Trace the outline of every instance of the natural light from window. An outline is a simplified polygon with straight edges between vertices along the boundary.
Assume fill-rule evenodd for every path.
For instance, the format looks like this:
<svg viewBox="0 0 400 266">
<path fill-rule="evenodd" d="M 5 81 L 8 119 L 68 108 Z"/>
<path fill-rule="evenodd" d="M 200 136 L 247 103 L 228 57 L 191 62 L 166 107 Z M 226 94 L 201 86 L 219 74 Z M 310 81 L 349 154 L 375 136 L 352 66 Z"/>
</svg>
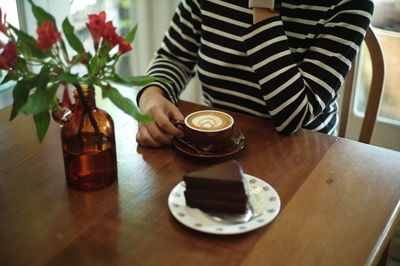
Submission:
<svg viewBox="0 0 400 266">
<path fill-rule="evenodd" d="M 375 0 L 375 9 L 372 23 L 375 32 L 379 40 L 384 53 L 385 67 L 385 85 L 378 120 L 393 124 L 400 124 L 400 92 L 399 88 L 400 80 L 400 0 Z M 364 48 L 361 54 L 360 62 L 361 68 L 361 76 L 360 81 L 355 99 L 355 107 L 356 113 L 362 114 L 365 108 L 371 80 L 371 63 L 369 59 L 368 50 Z"/>
<path fill-rule="evenodd" d="M 19 22 L 18 18 L 17 5 L 15 0 L 0 0 L 0 6 L 3 12 L 3 16 L 5 12 L 7 21 L 8 22 L 14 26 L 19 28 Z"/>
</svg>

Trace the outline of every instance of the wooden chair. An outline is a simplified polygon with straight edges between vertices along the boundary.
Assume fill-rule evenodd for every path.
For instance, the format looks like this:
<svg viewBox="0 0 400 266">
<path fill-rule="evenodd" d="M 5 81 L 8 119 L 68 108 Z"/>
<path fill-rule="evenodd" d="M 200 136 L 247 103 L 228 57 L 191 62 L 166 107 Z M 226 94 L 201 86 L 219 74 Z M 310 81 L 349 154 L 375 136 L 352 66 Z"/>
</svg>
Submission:
<svg viewBox="0 0 400 266">
<path fill-rule="evenodd" d="M 381 100 L 384 83 L 385 69 L 383 52 L 376 36 L 373 30 L 370 26 L 366 34 L 364 42 L 369 51 L 372 64 L 372 79 L 365 113 L 359 137 L 359 141 L 365 143 L 370 143 L 377 118 L 379 108 Z M 339 130 L 339 136 L 344 138 L 346 131 L 348 121 L 352 92 L 355 86 L 354 77 L 355 79 L 355 71 L 353 66 L 345 81 L 341 108 L 341 112 Z"/>
</svg>

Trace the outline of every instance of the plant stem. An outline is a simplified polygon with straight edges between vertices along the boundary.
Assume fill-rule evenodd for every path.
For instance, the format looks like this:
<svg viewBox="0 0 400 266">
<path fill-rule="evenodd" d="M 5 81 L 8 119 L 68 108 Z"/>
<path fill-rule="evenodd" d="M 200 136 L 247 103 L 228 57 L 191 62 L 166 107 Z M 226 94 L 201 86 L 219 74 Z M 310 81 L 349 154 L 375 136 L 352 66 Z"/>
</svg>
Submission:
<svg viewBox="0 0 400 266">
<path fill-rule="evenodd" d="M 60 50 L 58 46 L 55 46 L 55 50 L 53 49 L 52 48 L 51 52 L 56 61 L 58 61 L 58 62 L 60 66 L 64 66 L 64 64 L 61 57 L 60 56 Z"/>
<path fill-rule="evenodd" d="M 88 114 L 90 122 L 92 125 L 97 135 L 100 136 L 101 134 L 99 128 L 95 119 L 93 115 L 90 111 L 86 101 L 85 102 L 85 97 L 84 97 L 82 88 L 79 83 L 73 83 L 74 87 L 76 88 L 80 99 L 82 103 L 84 108 L 84 112 Z M 98 141 L 98 147 L 100 151 L 101 149 L 102 143 L 100 138 Z"/>
</svg>

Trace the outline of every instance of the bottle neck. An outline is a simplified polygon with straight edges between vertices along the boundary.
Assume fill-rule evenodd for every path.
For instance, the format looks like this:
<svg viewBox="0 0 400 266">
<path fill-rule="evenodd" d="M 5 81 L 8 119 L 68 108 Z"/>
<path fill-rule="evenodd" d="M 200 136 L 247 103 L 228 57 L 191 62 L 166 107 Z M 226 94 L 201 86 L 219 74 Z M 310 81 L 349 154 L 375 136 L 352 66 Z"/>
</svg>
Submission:
<svg viewBox="0 0 400 266">
<path fill-rule="evenodd" d="M 78 91 L 76 89 L 74 92 L 75 105 L 74 109 L 76 109 L 73 111 L 78 111 L 80 110 L 84 111 L 85 108 L 89 109 L 87 110 L 92 110 L 96 109 L 95 96 L 94 89 L 92 88 L 88 88 L 86 89 L 82 89 L 82 95 L 79 95 Z"/>
</svg>

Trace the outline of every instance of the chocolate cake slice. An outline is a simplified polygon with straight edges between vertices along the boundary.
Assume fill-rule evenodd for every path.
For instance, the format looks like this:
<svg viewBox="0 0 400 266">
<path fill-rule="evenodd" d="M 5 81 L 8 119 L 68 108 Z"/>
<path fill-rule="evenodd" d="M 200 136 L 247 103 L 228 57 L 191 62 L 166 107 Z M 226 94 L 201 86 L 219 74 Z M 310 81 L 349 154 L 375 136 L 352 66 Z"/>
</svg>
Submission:
<svg viewBox="0 0 400 266">
<path fill-rule="evenodd" d="M 212 166 L 202 170 L 189 173 L 183 176 L 186 184 L 186 189 L 184 193 L 187 205 L 194 208 L 198 208 L 207 211 L 214 211 L 228 213 L 245 213 L 248 199 L 248 189 L 243 175 L 243 171 L 239 164 L 234 159 L 226 162 Z"/>
</svg>

